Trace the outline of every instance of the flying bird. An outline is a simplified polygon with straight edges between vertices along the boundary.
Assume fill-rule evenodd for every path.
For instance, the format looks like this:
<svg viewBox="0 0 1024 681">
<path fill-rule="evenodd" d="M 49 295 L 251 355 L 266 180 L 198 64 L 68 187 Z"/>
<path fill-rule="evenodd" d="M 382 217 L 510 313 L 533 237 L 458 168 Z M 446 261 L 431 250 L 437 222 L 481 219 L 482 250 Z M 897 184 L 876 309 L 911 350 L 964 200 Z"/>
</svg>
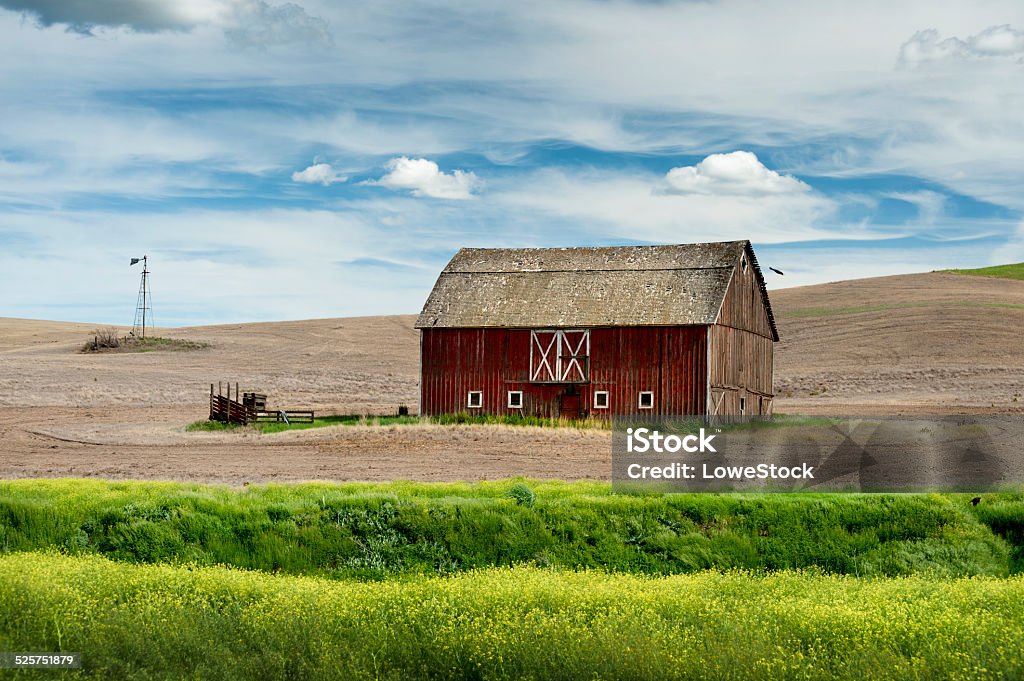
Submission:
<svg viewBox="0 0 1024 681">
<path fill-rule="evenodd" d="M 780 270 L 777 269 L 773 267 L 769 267 L 770 270 L 780 275 L 784 275 L 784 273 Z"/>
</svg>

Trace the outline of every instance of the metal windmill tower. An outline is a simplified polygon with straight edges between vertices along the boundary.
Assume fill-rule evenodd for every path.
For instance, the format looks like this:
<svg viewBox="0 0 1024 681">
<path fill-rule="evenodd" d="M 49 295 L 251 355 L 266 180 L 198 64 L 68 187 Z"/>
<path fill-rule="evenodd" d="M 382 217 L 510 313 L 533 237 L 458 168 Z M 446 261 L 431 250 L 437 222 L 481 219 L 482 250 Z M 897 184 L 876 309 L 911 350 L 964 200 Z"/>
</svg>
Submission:
<svg viewBox="0 0 1024 681">
<path fill-rule="evenodd" d="M 151 294 L 149 283 L 148 256 L 145 255 L 141 258 L 131 258 L 130 267 L 142 261 L 143 266 L 132 333 L 136 338 L 145 338 L 147 326 L 153 328 L 153 316 Z"/>
</svg>

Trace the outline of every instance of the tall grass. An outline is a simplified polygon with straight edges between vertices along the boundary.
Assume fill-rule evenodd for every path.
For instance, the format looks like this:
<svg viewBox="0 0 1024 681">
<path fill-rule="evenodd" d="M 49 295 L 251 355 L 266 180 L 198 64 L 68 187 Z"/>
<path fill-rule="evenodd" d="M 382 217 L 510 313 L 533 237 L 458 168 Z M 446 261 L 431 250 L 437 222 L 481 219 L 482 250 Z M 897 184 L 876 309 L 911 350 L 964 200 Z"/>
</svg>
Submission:
<svg viewBox="0 0 1024 681">
<path fill-rule="evenodd" d="M 990 527 L 999 536 L 1005 539 L 1012 548 L 1011 563 L 1011 572 L 1024 572 L 1024 499 L 1019 495 L 1002 494 L 991 496 L 975 508 L 975 512 L 980 520 Z"/>
<path fill-rule="evenodd" d="M 1004 494 L 989 516 L 979 517 L 963 495 L 691 494 L 639 496 L 612 495 L 608 483 L 570 483 L 517 480 L 472 484 L 391 483 L 266 485 L 235 489 L 222 486 L 148 482 L 114 482 L 90 480 L 25 480 L 0 482 L 0 552 L 55 549 L 74 554 L 102 554 L 121 561 L 212 564 L 340 578 L 379 579 L 412 574 L 446 574 L 486 567 L 528 564 L 646 574 L 673 574 L 708 569 L 740 568 L 758 571 L 805 568 L 862 576 L 929 573 L 945 575 L 1004 575 L 1021 566 L 1013 560 L 1021 539 L 1022 496 Z"/>
<path fill-rule="evenodd" d="M 597 418 L 576 419 L 556 418 L 526 415 L 469 414 L 465 412 L 450 414 L 445 414 L 434 417 L 429 417 L 430 422 L 442 425 L 470 424 L 481 425 L 500 425 L 546 427 L 564 427 L 580 429 L 597 429 L 610 430 L 611 426 L 610 420 Z"/>
<path fill-rule="evenodd" d="M 733 572 L 655 578 L 524 568 L 489 569 L 447 578 L 418 578 L 371 584 L 263 574 L 215 567 L 131 566 L 96 557 L 70 557 L 51 554 L 0 555 L 0 650 L 81 651 L 84 667 L 66 678 L 225 679 L 565 679 L 588 678 L 677 679 L 1008 679 L 1024 677 L 1024 577 L 943 580 L 928 576 L 872 580 L 789 571 L 762 576 Z M 58 674 L 44 670 L 36 678 L 53 678 Z"/>
</svg>

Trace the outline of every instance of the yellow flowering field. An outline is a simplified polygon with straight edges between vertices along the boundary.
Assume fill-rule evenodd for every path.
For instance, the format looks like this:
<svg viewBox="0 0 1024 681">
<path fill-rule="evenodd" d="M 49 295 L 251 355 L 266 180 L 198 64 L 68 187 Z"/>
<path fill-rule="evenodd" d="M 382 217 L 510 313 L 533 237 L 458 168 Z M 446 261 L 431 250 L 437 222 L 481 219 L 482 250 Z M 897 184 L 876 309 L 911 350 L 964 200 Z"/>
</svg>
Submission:
<svg viewBox="0 0 1024 681">
<path fill-rule="evenodd" d="M 482 569 L 445 577 L 411 577 L 381 582 L 337 580 L 214 567 L 127 564 L 94 555 L 71 556 L 50 552 L 0 554 L 0 650 L 79 651 L 83 656 L 83 671 L 37 671 L 35 678 L 258 679 L 404 679 L 427 678 L 506 679 L 611 678 L 648 679 L 873 679 L 1012 679 L 1024 677 L 1024 576 L 946 579 L 925 575 L 868 579 L 793 570 L 758 575 L 733 570 L 661 577 L 523 567 Z"/>
</svg>

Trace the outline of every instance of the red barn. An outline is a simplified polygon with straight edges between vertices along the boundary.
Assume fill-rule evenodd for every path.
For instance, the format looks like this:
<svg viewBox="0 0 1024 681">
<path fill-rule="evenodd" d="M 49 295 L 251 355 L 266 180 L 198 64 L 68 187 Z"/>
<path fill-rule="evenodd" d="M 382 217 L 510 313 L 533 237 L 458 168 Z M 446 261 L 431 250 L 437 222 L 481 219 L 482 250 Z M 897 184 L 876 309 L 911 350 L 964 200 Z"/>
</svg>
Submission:
<svg viewBox="0 0 1024 681">
<path fill-rule="evenodd" d="M 439 277 L 415 324 L 421 331 L 421 415 L 454 413 L 543 415 L 575 418 L 636 414 L 685 415 L 770 415 L 773 396 L 773 345 L 778 335 L 765 284 L 749 241 L 681 245 L 539 249 L 461 249 Z"/>
</svg>

